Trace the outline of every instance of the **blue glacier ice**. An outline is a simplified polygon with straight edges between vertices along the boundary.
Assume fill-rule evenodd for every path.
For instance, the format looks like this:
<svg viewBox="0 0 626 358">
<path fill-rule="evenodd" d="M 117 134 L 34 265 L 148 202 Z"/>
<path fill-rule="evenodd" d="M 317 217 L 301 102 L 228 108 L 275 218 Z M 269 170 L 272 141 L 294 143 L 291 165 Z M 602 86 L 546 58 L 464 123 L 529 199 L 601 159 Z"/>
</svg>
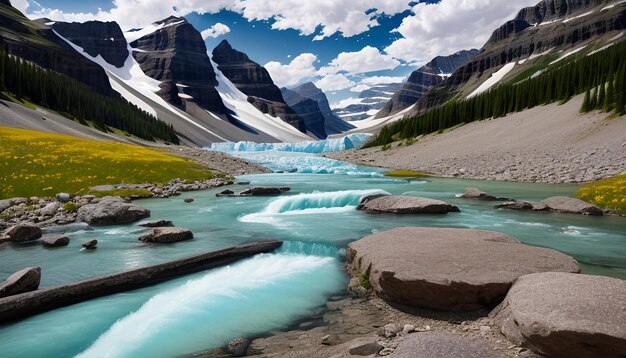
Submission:
<svg viewBox="0 0 626 358">
<path fill-rule="evenodd" d="M 360 133 L 356 133 L 345 136 L 341 138 L 329 139 L 318 141 L 310 141 L 291 143 L 257 143 L 248 141 L 213 143 L 209 149 L 218 151 L 239 152 L 250 152 L 273 151 L 289 152 L 310 153 L 317 153 L 334 152 L 351 149 L 357 149 L 363 146 L 372 136 L 372 134 Z"/>
</svg>

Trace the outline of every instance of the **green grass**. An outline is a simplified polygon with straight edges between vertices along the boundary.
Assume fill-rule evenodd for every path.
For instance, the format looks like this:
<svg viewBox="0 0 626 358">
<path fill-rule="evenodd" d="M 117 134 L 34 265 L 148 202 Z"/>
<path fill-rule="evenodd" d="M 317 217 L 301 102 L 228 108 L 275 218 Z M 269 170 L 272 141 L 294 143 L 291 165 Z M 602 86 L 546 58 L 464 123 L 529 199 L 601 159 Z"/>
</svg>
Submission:
<svg viewBox="0 0 626 358">
<path fill-rule="evenodd" d="M 611 210 L 619 214 L 626 214 L 626 173 L 620 175 L 584 185 L 577 191 L 577 197 L 600 207 Z"/>
<path fill-rule="evenodd" d="M 159 183 L 164 184 L 173 179 L 178 178 L 191 181 L 215 178 L 216 174 L 196 162 L 167 154 L 149 148 L 121 143 L 87 140 L 65 135 L 46 133 L 0 126 L 0 199 L 21 196 L 25 197 L 36 196 L 52 196 L 59 192 L 78 193 L 85 193 L 90 187 L 98 185 L 126 183 Z"/>
<path fill-rule="evenodd" d="M 19 99 L 17 98 L 12 94 L 8 92 L 2 92 L 2 95 L 6 98 L 12 102 L 23 106 L 28 108 L 32 110 L 36 110 L 37 108 L 38 107 L 34 104 L 24 99 Z"/>
<path fill-rule="evenodd" d="M 431 173 L 414 171 L 408 170 L 395 170 L 393 171 L 385 172 L 383 176 L 392 177 L 413 178 L 429 176 L 433 175 Z"/>
</svg>

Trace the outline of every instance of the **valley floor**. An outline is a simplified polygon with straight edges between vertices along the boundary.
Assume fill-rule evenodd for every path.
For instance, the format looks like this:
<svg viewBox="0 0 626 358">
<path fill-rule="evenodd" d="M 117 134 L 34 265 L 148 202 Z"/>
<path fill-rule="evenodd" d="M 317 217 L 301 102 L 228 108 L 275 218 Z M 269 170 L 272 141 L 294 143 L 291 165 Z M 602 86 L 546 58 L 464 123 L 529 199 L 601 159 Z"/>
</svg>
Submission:
<svg viewBox="0 0 626 358">
<path fill-rule="evenodd" d="M 391 149 L 384 151 L 380 147 L 326 154 L 334 159 L 370 166 L 431 172 L 438 176 L 457 176 L 476 179 L 510 181 L 554 183 L 566 183 L 589 182 L 626 172 L 626 116 L 608 120 L 608 114 L 596 112 L 585 114 L 578 113 L 583 99 L 579 96 L 562 105 L 554 104 L 538 107 L 497 119 L 470 123 L 444 133 L 424 136 L 408 147 L 394 142 Z"/>
</svg>

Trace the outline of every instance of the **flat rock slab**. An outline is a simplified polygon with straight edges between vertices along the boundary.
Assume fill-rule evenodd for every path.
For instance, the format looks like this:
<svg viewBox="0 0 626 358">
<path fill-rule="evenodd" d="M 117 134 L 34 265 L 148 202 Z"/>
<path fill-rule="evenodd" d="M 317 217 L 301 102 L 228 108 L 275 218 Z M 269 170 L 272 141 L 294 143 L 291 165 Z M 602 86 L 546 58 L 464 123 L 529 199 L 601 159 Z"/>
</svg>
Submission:
<svg viewBox="0 0 626 358">
<path fill-rule="evenodd" d="M 30 267 L 19 271 L 11 275 L 2 283 L 0 283 L 0 298 L 37 290 L 39 286 L 41 277 L 41 268 L 37 267 Z"/>
<path fill-rule="evenodd" d="M 140 241 L 152 243 L 170 243 L 182 241 L 189 240 L 193 238 L 193 233 L 189 229 L 173 227 L 163 227 L 159 228 L 154 228 L 149 232 L 140 236 L 139 239 Z"/>
<path fill-rule="evenodd" d="M 552 211 L 563 213 L 568 213 L 586 215 L 603 215 L 603 210 L 598 207 L 586 202 L 579 199 L 569 197 L 561 196 L 556 196 L 540 201 L 540 203 L 545 205 Z"/>
<path fill-rule="evenodd" d="M 230 197 L 253 196 L 272 196 L 281 195 L 282 193 L 290 191 L 292 189 L 289 187 L 252 187 L 235 194 L 232 190 L 225 190 L 215 195 L 218 197 Z"/>
<path fill-rule="evenodd" d="M 450 212 L 460 212 L 459 208 L 453 205 L 443 201 L 425 198 L 406 196 L 381 196 L 367 201 L 358 206 L 360 210 L 370 213 L 412 214 L 444 214 Z"/>
<path fill-rule="evenodd" d="M 348 244 L 347 262 L 367 276 L 375 292 L 388 301 L 407 306 L 444 310 L 457 310 L 462 311 L 495 306 L 501 302 L 509 289 L 518 277 L 532 273 L 550 271 L 579 272 L 580 268 L 573 258 L 554 250 L 526 245 L 512 237 L 498 232 L 468 229 L 406 227 L 375 234 Z"/>
<path fill-rule="evenodd" d="M 520 277 L 510 290 L 503 303 L 492 312 L 502 333 L 512 342 L 546 356 L 560 358 L 585 357 L 622 358 L 626 356 L 626 281 L 608 277 L 550 272 L 533 274 Z"/>
<path fill-rule="evenodd" d="M 471 199 L 485 201 L 489 201 L 506 200 L 504 199 L 500 199 L 495 196 L 486 193 L 477 188 L 473 187 L 472 187 L 464 189 L 464 194 L 460 197 L 467 199 Z"/>
<path fill-rule="evenodd" d="M 141 222 L 137 224 L 138 226 L 154 228 L 157 227 L 173 227 L 174 225 L 172 221 L 168 220 L 155 220 L 153 221 L 147 221 Z"/>
<path fill-rule="evenodd" d="M 10 241 L 17 242 L 24 242 L 36 240 L 42 237 L 42 232 L 41 228 L 31 224 L 20 224 L 10 227 L 3 232 L 1 236 L 5 236 L 9 238 Z"/>
<path fill-rule="evenodd" d="M 128 203 L 118 197 L 109 197 L 102 198 L 98 203 L 84 205 L 78 209 L 78 213 L 77 220 L 93 225 L 109 225 L 124 224 L 131 223 L 151 216 L 149 210 L 133 203 Z"/>
<path fill-rule="evenodd" d="M 481 341 L 472 340 L 459 335 L 447 332 L 434 332 L 426 333 L 412 334 L 403 339 L 393 353 L 388 357 L 393 358 L 451 358 L 455 357 L 472 358 L 497 358 L 501 356 L 494 351 L 492 347 Z"/>
</svg>

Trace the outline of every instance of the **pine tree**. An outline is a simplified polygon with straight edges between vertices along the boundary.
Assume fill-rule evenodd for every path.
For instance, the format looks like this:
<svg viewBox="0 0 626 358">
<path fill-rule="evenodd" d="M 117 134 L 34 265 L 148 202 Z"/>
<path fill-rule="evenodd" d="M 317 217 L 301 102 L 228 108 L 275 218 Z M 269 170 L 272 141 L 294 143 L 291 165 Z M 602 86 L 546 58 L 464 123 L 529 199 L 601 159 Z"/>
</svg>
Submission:
<svg viewBox="0 0 626 358">
<path fill-rule="evenodd" d="M 611 111 L 613 107 L 613 103 L 615 99 L 614 96 L 614 80 L 613 73 L 610 73 L 608 77 L 607 84 L 607 90 L 603 106 L 603 110 L 607 112 Z"/>
<path fill-rule="evenodd" d="M 601 81 L 599 92 L 596 104 L 596 109 L 602 109 L 604 105 L 605 101 L 606 94 L 605 91 L 605 82 L 603 81 Z"/>
<path fill-rule="evenodd" d="M 591 90 L 589 89 L 587 89 L 584 98 L 580 111 L 583 113 L 587 113 L 591 111 Z"/>
</svg>

